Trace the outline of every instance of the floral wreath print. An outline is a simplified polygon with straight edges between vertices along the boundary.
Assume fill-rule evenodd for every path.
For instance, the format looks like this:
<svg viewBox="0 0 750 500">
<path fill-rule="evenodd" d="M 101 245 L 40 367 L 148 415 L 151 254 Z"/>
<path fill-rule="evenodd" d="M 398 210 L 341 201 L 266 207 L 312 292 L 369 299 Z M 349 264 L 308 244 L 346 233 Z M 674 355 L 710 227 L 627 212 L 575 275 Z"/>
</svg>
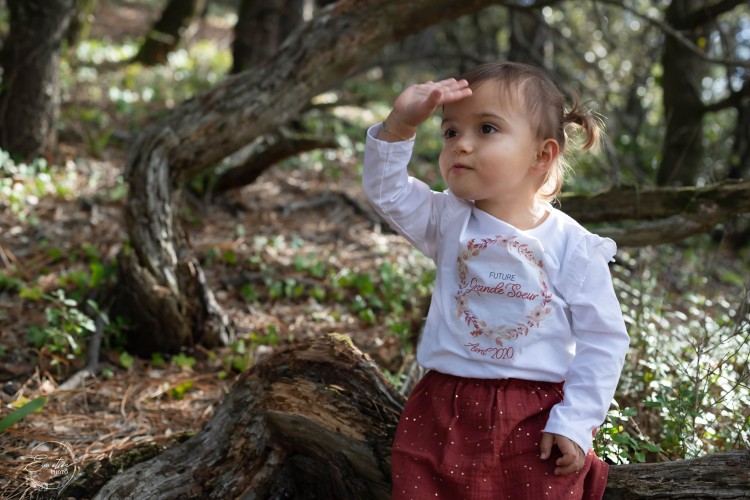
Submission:
<svg viewBox="0 0 750 500">
<path fill-rule="evenodd" d="M 468 242 L 466 249 L 462 250 L 457 259 L 460 287 L 455 297 L 457 304 L 458 316 L 463 318 L 468 326 L 472 329 L 471 334 L 474 338 L 484 335 L 493 339 L 497 345 L 502 346 L 504 341 L 512 341 L 521 336 L 526 336 L 532 328 L 538 327 L 546 315 L 550 313 L 552 309 L 548 305 L 552 299 L 542 261 L 537 259 L 527 244 L 522 243 L 511 237 L 497 235 L 493 238 L 485 238 L 479 241 L 473 239 Z M 539 282 L 541 289 L 541 301 L 524 320 L 513 325 L 504 324 L 488 326 L 487 322 L 479 319 L 470 307 L 468 296 L 472 289 L 468 287 L 468 262 L 488 248 L 494 245 L 516 251 L 519 255 L 535 266 L 538 272 Z"/>
</svg>

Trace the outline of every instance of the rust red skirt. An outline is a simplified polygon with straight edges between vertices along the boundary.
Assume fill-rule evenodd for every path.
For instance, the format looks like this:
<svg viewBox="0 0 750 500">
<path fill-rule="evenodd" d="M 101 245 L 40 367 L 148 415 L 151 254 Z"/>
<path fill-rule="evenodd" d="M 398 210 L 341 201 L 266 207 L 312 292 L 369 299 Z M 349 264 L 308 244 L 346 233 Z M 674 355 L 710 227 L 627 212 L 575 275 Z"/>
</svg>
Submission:
<svg viewBox="0 0 750 500">
<path fill-rule="evenodd" d="M 555 476 L 555 461 L 562 455 L 554 446 L 552 456 L 544 461 L 539 458 L 539 443 L 551 409 L 563 398 L 562 384 L 508 379 L 503 380 L 463 378 L 430 371 L 415 387 L 401 416 L 392 450 L 392 499 L 494 500 L 499 499 L 601 499 L 606 486 L 608 466 L 590 450 L 587 455 L 585 465 L 579 472 L 564 476 Z"/>
</svg>

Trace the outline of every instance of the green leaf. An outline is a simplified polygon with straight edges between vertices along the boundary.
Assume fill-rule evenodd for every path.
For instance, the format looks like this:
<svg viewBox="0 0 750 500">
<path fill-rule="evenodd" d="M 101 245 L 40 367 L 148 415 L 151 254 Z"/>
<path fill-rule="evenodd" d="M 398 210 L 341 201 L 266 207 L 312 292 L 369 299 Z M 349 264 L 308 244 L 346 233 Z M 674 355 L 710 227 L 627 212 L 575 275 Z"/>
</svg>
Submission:
<svg viewBox="0 0 750 500">
<path fill-rule="evenodd" d="M 95 263 L 90 264 L 90 275 L 89 285 L 91 288 L 96 287 L 100 283 L 101 283 L 105 275 L 105 269 L 103 265 L 97 262 L 93 262 Z"/>
<path fill-rule="evenodd" d="M 46 398 L 40 397 L 15 410 L 0 421 L 0 434 L 29 414 L 43 407 L 46 402 Z"/>
<path fill-rule="evenodd" d="M 161 353 L 155 352 L 156 353 L 152 353 L 151 360 L 152 367 L 153 366 L 157 368 L 162 367 L 163 367 L 167 364 Z"/>
<path fill-rule="evenodd" d="M 39 301 L 44 297 L 44 293 L 40 287 L 35 285 L 31 287 L 24 287 L 20 290 L 19 295 L 21 298 L 26 299 L 33 301 Z"/>
<path fill-rule="evenodd" d="M 183 353 L 179 353 L 172 358 L 172 362 L 178 366 L 185 369 L 189 369 L 196 364 L 196 359 L 192 357 L 187 356 Z"/>
<path fill-rule="evenodd" d="M 663 450 L 661 446 L 655 444 L 649 443 L 642 443 L 643 448 L 650 452 L 662 452 Z"/>
<path fill-rule="evenodd" d="M 183 383 L 176 386 L 169 391 L 169 394 L 172 398 L 182 400 L 184 396 L 184 394 L 192 388 L 194 384 L 192 381 L 187 381 Z"/>
<path fill-rule="evenodd" d="M 119 361 L 120 365 L 125 369 L 129 369 L 134 363 L 134 358 L 125 351 L 124 351 L 120 354 Z"/>
</svg>

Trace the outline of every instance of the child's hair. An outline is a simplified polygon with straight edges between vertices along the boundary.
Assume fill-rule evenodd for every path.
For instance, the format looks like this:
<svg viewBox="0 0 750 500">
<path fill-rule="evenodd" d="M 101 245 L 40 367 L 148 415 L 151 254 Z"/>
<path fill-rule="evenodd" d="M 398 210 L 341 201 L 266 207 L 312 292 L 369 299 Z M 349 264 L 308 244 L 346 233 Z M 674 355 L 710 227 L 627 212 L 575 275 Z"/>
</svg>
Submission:
<svg viewBox="0 0 750 500">
<path fill-rule="evenodd" d="M 551 138 L 557 141 L 559 148 L 559 157 L 554 167 L 549 170 L 538 194 L 542 199 L 553 200 L 561 190 L 565 177 L 570 169 L 567 159 L 568 145 L 568 128 L 583 132 L 585 141 L 579 146 L 581 150 L 586 151 L 598 145 L 603 123 L 591 111 L 579 105 L 578 99 L 574 96 L 574 105 L 568 110 L 564 109 L 565 97 L 546 73 L 537 67 L 515 62 L 504 61 L 483 64 L 469 70 L 459 78 L 467 80 L 471 88 L 475 88 L 486 81 L 491 80 L 499 84 L 502 97 L 513 100 L 517 98 L 528 112 L 531 124 L 536 137 L 541 140 Z"/>
</svg>

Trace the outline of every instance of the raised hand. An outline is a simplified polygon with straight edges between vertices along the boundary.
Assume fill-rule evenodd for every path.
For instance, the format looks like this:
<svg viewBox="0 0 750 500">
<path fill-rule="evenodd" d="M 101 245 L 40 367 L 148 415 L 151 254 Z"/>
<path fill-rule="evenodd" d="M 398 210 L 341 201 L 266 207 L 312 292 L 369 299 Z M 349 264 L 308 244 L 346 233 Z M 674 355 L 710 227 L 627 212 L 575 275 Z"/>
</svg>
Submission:
<svg viewBox="0 0 750 500">
<path fill-rule="evenodd" d="M 394 103 L 392 111 L 386 120 L 387 132 L 395 138 L 405 139 L 413 136 L 418 126 L 428 118 L 436 109 L 445 105 L 469 97 L 472 92 L 466 80 L 458 80 L 451 78 L 437 82 L 429 82 L 411 85 L 400 94 Z"/>
</svg>

